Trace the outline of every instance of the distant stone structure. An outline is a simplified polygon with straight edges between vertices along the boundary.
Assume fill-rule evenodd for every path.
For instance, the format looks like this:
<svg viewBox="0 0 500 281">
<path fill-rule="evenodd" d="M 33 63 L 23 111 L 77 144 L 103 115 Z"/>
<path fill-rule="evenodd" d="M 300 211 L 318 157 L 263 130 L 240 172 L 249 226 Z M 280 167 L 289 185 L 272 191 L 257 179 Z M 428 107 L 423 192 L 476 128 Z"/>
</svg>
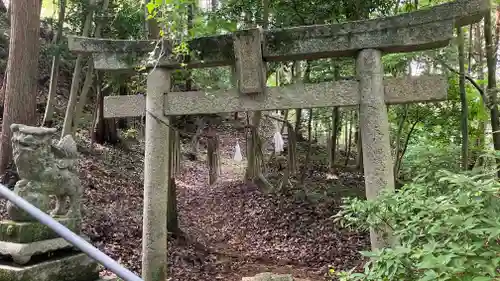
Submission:
<svg viewBox="0 0 500 281">
<path fill-rule="evenodd" d="M 14 160 L 20 179 L 15 185 L 14 192 L 21 197 L 43 211 L 48 213 L 60 223 L 64 225 L 79 235 L 81 224 L 81 199 L 83 189 L 76 170 L 77 148 L 75 141 L 68 135 L 55 144 L 52 138 L 57 129 L 13 124 L 11 128 L 13 132 L 12 143 Z M 46 226 L 37 221 L 8 201 L 7 208 L 8 214 L 11 220 L 0 221 L 0 281 L 89 281 L 98 280 L 99 274 L 97 263 L 86 255 L 82 253 Z M 50 209 L 50 196 L 55 196 L 55 208 Z M 65 206 L 68 198 L 69 205 Z"/>
<path fill-rule="evenodd" d="M 246 277 L 242 278 L 242 281 L 295 281 L 295 280 L 291 275 L 287 274 L 274 274 L 267 272 L 263 273 L 261 273 L 256 275 L 253 277 Z"/>
<path fill-rule="evenodd" d="M 343 23 L 295 27 L 275 30 L 263 30 L 259 29 L 241 30 L 234 33 L 193 39 L 188 43 L 191 53 L 188 61 L 178 61 L 168 52 L 152 63 L 148 52 L 153 51 L 158 42 L 147 40 L 118 40 L 69 36 L 68 43 L 70 50 L 77 53 L 92 54 L 96 70 L 132 70 L 136 67 L 145 66 L 152 70 L 147 79 L 147 95 L 113 96 L 106 97 L 103 112 L 106 118 L 146 116 L 146 129 L 144 191 L 143 272 L 142 276 L 145 281 L 164 281 L 167 277 L 167 231 L 165 215 L 167 211 L 168 190 L 171 176 L 169 148 L 173 139 L 168 127 L 171 115 L 183 115 L 302 108 L 345 106 L 359 106 L 359 115 L 367 200 L 375 199 L 381 191 L 394 189 L 394 179 L 390 146 L 387 104 L 443 101 L 447 96 L 447 80 L 445 76 L 437 75 L 392 78 L 383 76 L 382 54 L 420 51 L 446 47 L 453 38 L 455 28 L 479 22 L 485 13 L 490 11 L 490 0 L 457 0 L 426 9 L 390 17 Z M 311 84 L 300 83 L 278 87 L 267 87 L 264 70 L 267 62 L 311 60 L 333 57 L 351 57 L 356 59 L 357 79 L 349 81 L 334 81 Z M 237 82 L 234 89 L 181 92 L 171 90 L 171 74 L 173 70 L 184 66 L 191 68 L 235 66 Z M 382 248 L 391 244 L 390 234 L 385 229 L 372 229 L 371 234 L 372 248 Z M 167 41 L 163 46 L 171 46 Z"/>
</svg>

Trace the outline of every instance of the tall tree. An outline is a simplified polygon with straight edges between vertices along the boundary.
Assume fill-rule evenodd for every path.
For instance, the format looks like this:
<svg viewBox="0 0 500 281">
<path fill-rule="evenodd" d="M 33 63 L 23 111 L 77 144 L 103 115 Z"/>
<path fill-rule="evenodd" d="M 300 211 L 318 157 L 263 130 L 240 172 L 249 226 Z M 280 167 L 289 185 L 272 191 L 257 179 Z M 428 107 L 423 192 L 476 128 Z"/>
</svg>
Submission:
<svg viewBox="0 0 500 281">
<path fill-rule="evenodd" d="M 478 23 L 474 25 L 475 27 L 475 36 L 474 41 L 477 57 L 478 57 L 477 62 L 477 76 L 479 80 L 484 80 L 484 58 L 483 43 L 483 39 L 481 29 L 481 23 Z M 485 147 L 485 133 L 486 123 L 484 120 L 480 120 L 478 125 L 478 129 L 479 133 L 476 141 L 476 145 L 479 151 L 483 151 Z M 477 165 L 482 167 L 484 158 L 477 158 Z M 484 92 L 484 87 L 482 84 L 481 88 Z"/>
<path fill-rule="evenodd" d="M 36 78 L 38 67 L 39 45 L 40 13 L 40 8 L 41 2 L 38 0 L 17 0 L 11 2 L 11 32 L 9 54 L 5 92 L 4 108 L 0 149 L 0 174 L 4 174 L 12 159 L 11 140 L 11 134 L 10 125 L 13 123 L 19 123 L 31 125 L 36 124 Z"/>
<path fill-rule="evenodd" d="M 497 90 L 496 71 L 496 46 L 494 46 L 493 34 L 492 29 L 492 14 L 490 10 L 485 14 L 484 21 L 484 33 L 486 48 L 486 58 L 488 73 L 487 77 L 488 79 L 487 89 L 488 93 L 488 100 L 489 98 L 488 106 L 490 110 L 492 134 L 493 136 L 493 144 L 496 151 L 500 151 L 500 124 L 497 98 L 498 88 Z M 497 169 L 500 165 L 500 159 L 497 159 Z M 500 170 L 497 175 L 500 177 Z"/>
<path fill-rule="evenodd" d="M 457 30 L 458 43 L 459 69 L 460 74 L 459 77 L 459 85 L 461 105 L 461 115 L 462 147 L 462 155 L 461 153 L 462 161 L 462 169 L 465 170 L 468 168 L 468 152 L 469 148 L 468 135 L 468 108 L 466 95 L 465 82 L 465 66 L 464 43 L 464 36 L 462 27 L 458 27 Z"/>
<path fill-rule="evenodd" d="M 75 64 L 70 92 L 70 95 L 65 115 L 61 139 L 65 136 L 72 133 L 73 124 L 73 120 L 80 84 L 80 77 L 84 61 L 87 57 L 82 54 L 78 54 Z M 96 3 L 96 0 L 90 0 L 87 11 L 83 29 L 81 36 L 88 37 L 91 31 L 92 21 L 95 7 Z"/>
<path fill-rule="evenodd" d="M 91 60 L 89 60 L 84 82 L 80 95 L 79 100 L 75 107 L 75 110 L 73 114 L 73 134 L 78 127 L 78 126 L 81 121 L 81 116 L 83 112 L 84 106 L 86 105 L 91 86 L 94 81 L 94 68 L 93 64 Z M 96 17 L 95 21 L 95 25 L 94 36 L 97 38 L 101 37 L 102 30 L 104 25 L 108 23 L 106 17 Z M 101 11 L 107 12 L 111 0 L 102 0 Z"/>
<path fill-rule="evenodd" d="M 54 105 L 57 85 L 59 73 L 59 66 L 61 59 L 61 51 L 59 47 L 53 57 L 52 65 L 49 90 L 44 118 L 43 123 L 44 126 L 52 126 L 52 120 L 54 109 Z M 67 0 L 59 0 L 59 10 L 57 27 L 57 31 L 53 39 L 53 44 L 58 46 L 61 41 L 63 30 L 63 26 L 65 17 L 66 5 Z"/>
</svg>

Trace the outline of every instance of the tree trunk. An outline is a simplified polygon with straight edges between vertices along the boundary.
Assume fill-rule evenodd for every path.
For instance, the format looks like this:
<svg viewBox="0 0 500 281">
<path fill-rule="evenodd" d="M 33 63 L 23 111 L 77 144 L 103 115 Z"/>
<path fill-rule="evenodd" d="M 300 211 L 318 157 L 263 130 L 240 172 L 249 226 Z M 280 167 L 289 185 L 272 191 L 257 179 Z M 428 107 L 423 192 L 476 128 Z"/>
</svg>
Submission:
<svg viewBox="0 0 500 281">
<path fill-rule="evenodd" d="M 219 150 L 219 139 L 216 133 L 214 132 L 208 134 L 207 141 L 207 162 L 209 170 L 209 185 L 212 185 L 216 183 L 220 175 L 220 171 Z"/>
<path fill-rule="evenodd" d="M 191 30 L 193 29 L 194 9 L 194 1 L 189 4 L 188 5 L 187 26 L 187 34 L 191 34 Z M 186 72 L 185 87 L 185 91 L 191 91 L 193 82 L 192 75 L 192 71 L 188 69 Z M 186 62 L 189 63 L 190 59 L 189 53 L 186 57 Z"/>
<path fill-rule="evenodd" d="M 192 161 L 196 161 L 198 158 L 198 142 L 199 138 L 203 131 L 205 123 L 205 118 L 202 116 L 198 117 L 195 122 L 196 130 L 196 131 L 191 140 L 191 151 L 188 155 L 188 159 Z"/>
<path fill-rule="evenodd" d="M 174 174 L 175 174 L 175 166 L 176 164 L 175 159 L 176 141 L 175 143 L 176 133 L 173 128 L 170 128 L 170 141 L 168 157 L 169 157 L 168 165 L 170 167 L 167 172 L 167 178 L 169 182 L 167 188 L 168 195 L 167 206 L 167 230 L 175 236 L 179 234 L 180 230 L 178 220 L 177 201 L 176 186 Z"/>
<path fill-rule="evenodd" d="M 358 170 L 360 168 L 360 164 L 362 161 L 362 157 L 361 144 L 360 140 L 361 138 L 359 122 L 359 110 L 358 107 L 355 111 L 355 125 L 354 142 L 356 146 L 356 154 L 355 165 Z"/>
<path fill-rule="evenodd" d="M 175 178 L 172 177 L 168 180 L 170 181 L 168 191 L 167 189 L 168 194 L 167 207 L 167 228 L 168 232 L 173 234 L 174 237 L 177 237 L 179 233 L 180 235 L 180 230 L 178 222 L 177 201 L 176 187 Z"/>
<path fill-rule="evenodd" d="M 53 122 L 52 121 L 54 110 L 54 104 L 56 95 L 57 85 L 59 73 L 59 66 L 61 59 L 61 52 L 59 48 L 56 52 L 53 57 L 52 64 L 49 89 L 43 123 L 44 126 L 51 127 Z M 59 0 L 59 11 L 57 27 L 57 31 L 53 39 L 53 44 L 59 46 L 62 37 L 64 20 L 65 20 L 66 0 Z"/>
<path fill-rule="evenodd" d="M 362 144 L 360 128 L 357 133 L 358 133 L 358 137 L 359 136 L 356 144 L 357 146 L 357 152 L 356 167 L 358 170 L 363 171 L 363 155 Z"/>
<path fill-rule="evenodd" d="M 125 130 L 126 130 L 130 127 L 129 126 L 128 120 L 133 118 L 134 117 L 130 118 L 118 118 L 117 123 L 117 125 L 118 129 Z M 121 83 L 118 88 L 118 95 L 123 96 L 128 95 L 128 88 L 126 83 Z M 124 75 L 121 81 L 128 81 L 128 75 Z"/>
<path fill-rule="evenodd" d="M 284 120 L 288 121 L 288 116 L 289 112 L 290 111 L 286 110 L 284 112 Z M 282 128 L 281 126 L 280 132 L 283 136 L 284 133 L 284 131 L 286 124 L 286 123 L 283 123 Z M 287 129 L 287 135 L 289 131 Z"/>
<path fill-rule="evenodd" d="M 478 57 L 476 66 L 477 70 L 477 76 L 479 80 L 485 80 L 484 73 L 484 53 L 482 44 L 481 23 L 477 23 L 475 26 L 475 37 L 474 41 L 477 57 Z M 486 125 L 484 120 L 479 120 L 478 129 L 478 134 L 476 142 L 477 151 L 477 155 L 476 160 L 477 158 L 476 166 L 483 166 L 484 160 L 480 155 L 485 149 L 485 133 Z M 480 87 L 484 90 L 484 86 Z"/>
<path fill-rule="evenodd" d="M 409 105 L 403 105 L 404 111 L 402 116 L 398 124 L 398 129 L 397 133 L 395 137 L 395 143 L 394 164 L 394 168 L 393 166 L 394 172 L 395 182 L 397 182 L 399 177 L 399 173 L 401 165 L 402 156 L 401 145 L 403 128 L 408 116 L 408 113 Z"/>
<path fill-rule="evenodd" d="M 160 33 L 160 29 L 157 23 L 156 22 L 155 18 L 149 18 L 148 15 L 148 11 L 146 7 L 146 5 L 151 1 L 149 0 L 144 0 L 145 4 L 146 14 L 145 12 L 146 18 L 146 22 L 145 26 L 146 30 L 146 38 L 151 39 L 155 39 L 159 38 Z"/>
<path fill-rule="evenodd" d="M 333 168 L 335 164 L 337 148 L 337 143 L 339 128 L 339 122 L 340 116 L 339 107 L 334 107 L 332 110 L 332 131 L 331 138 L 330 143 L 331 141 L 330 154 L 330 168 Z"/>
<path fill-rule="evenodd" d="M 174 162 L 173 166 L 174 176 L 175 176 L 179 175 L 181 166 L 181 153 L 180 155 L 181 141 L 180 134 L 178 130 L 175 130 L 174 135 L 174 153 L 173 151 Z"/>
<path fill-rule="evenodd" d="M 331 136 L 329 140 L 330 147 L 329 150 L 329 161 L 330 169 L 334 169 L 336 157 L 337 147 L 338 129 L 340 124 L 339 122 L 340 116 L 339 107 L 334 107 L 332 110 Z M 340 69 L 338 65 L 334 63 L 334 80 L 338 80 L 340 77 Z"/>
<path fill-rule="evenodd" d="M 348 115 L 347 117 L 348 113 L 347 110 L 343 112 L 344 118 L 344 123 L 345 121 L 344 130 L 344 154 L 346 154 L 348 149 Z M 346 156 L 347 158 L 347 155 Z"/>
<path fill-rule="evenodd" d="M 103 90 L 101 86 L 101 76 L 103 75 L 102 71 L 97 73 L 97 78 L 95 82 L 95 88 L 97 97 L 96 97 L 94 113 L 94 118 L 91 130 L 91 142 L 92 144 L 96 143 L 100 144 L 104 144 L 104 131 L 103 127 L 104 121 L 104 117 L 103 113 L 104 107 L 104 95 Z"/>
<path fill-rule="evenodd" d="M 251 125 L 250 136 L 247 140 L 247 153 L 248 161 L 245 177 L 246 180 L 255 184 L 265 191 L 269 191 L 273 189 L 273 187 L 265 177 L 264 174 L 264 158 L 262 140 L 258 131 L 261 122 L 262 116 L 262 111 L 255 111 L 251 119 Z"/>
<path fill-rule="evenodd" d="M 313 139 L 316 143 L 318 142 L 319 132 L 319 124 L 318 120 L 313 120 L 314 134 L 314 139 Z"/>
<path fill-rule="evenodd" d="M 252 117 L 250 137 L 247 142 L 247 146 L 248 166 L 245 174 L 245 178 L 255 183 L 261 187 L 268 190 L 272 190 L 272 185 L 268 182 L 263 173 L 263 161 L 264 156 L 262 150 L 262 141 L 259 132 L 259 128 L 262 117 L 262 111 L 254 111 Z M 262 0 L 261 5 L 262 16 L 257 16 L 256 19 L 261 21 L 261 25 L 263 29 L 267 29 L 269 21 L 269 0 Z M 265 64 L 262 70 L 264 77 L 268 77 L 268 70 Z"/>
<path fill-rule="evenodd" d="M 211 12 L 213 12 L 217 10 L 218 4 L 218 0 L 211 0 Z"/>
<path fill-rule="evenodd" d="M 77 129 L 80 122 L 80 120 L 84 107 L 87 102 L 88 94 L 93 83 L 94 65 L 92 60 L 89 60 L 88 67 L 86 73 L 84 82 L 78 103 L 76 104 L 73 119 L 73 133 Z M 101 37 L 101 32 L 104 25 L 105 24 L 104 19 L 95 19 L 96 25 L 95 30 L 94 37 L 99 38 Z M 104 0 L 101 8 L 103 12 L 108 10 L 110 0 Z"/>
<path fill-rule="evenodd" d="M 350 158 L 351 151 L 352 133 L 352 127 L 354 116 L 353 118 L 353 113 L 352 110 L 349 114 L 350 116 L 349 120 L 348 133 L 348 137 L 346 155 L 345 166 L 349 166 L 348 165 Z"/>
<path fill-rule="evenodd" d="M 464 36 L 462 26 L 457 29 L 458 44 L 459 68 L 460 75 L 459 76 L 459 86 L 461 105 L 461 126 L 462 138 L 461 142 L 462 150 L 461 156 L 462 160 L 462 169 L 467 171 L 468 167 L 468 152 L 469 148 L 468 133 L 468 107 L 466 94 L 465 83 L 465 61 L 464 40 Z"/>
<path fill-rule="evenodd" d="M 302 109 L 295 109 L 295 124 L 294 128 L 295 132 L 295 135 L 298 141 L 304 140 L 300 132 L 302 119 Z M 294 61 L 292 67 L 292 83 L 297 83 L 301 77 L 301 70 L 302 72 L 300 61 Z"/>
<path fill-rule="evenodd" d="M 7 64 L 4 74 L 2 83 L 2 87 L 0 89 L 0 112 L 3 116 L 4 105 L 5 99 L 5 93 L 7 81 L 7 75 L 9 71 L 8 66 Z"/>
<path fill-rule="evenodd" d="M 37 91 L 36 78 L 38 67 L 39 46 L 40 10 L 40 0 L 17 0 L 11 2 L 11 30 L 7 78 L 5 90 L 5 96 L 0 151 L 0 175 L 4 174 L 12 159 L 11 136 L 10 126 L 14 123 L 18 123 L 32 125 L 36 125 L 36 95 Z"/>
<path fill-rule="evenodd" d="M 468 63 L 467 74 L 470 75 L 472 71 L 472 63 L 474 46 L 473 43 L 474 42 L 473 37 L 473 31 L 474 26 L 472 23 L 469 27 L 468 47 Z"/>
<path fill-rule="evenodd" d="M 80 82 L 82 67 L 83 59 L 88 57 L 80 53 L 76 58 L 75 66 L 72 78 L 72 81 L 68 103 L 64 120 L 63 128 L 61 136 L 61 140 L 65 135 L 71 134 L 73 126 L 73 120 L 75 109 L 75 105 L 77 100 Z M 92 23 L 93 11 L 95 7 L 96 0 L 90 0 L 90 2 L 84 25 L 82 33 L 82 36 L 88 37 L 90 33 Z"/>
<path fill-rule="evenodd" d="M 309 164 L 312 151 L 312 128 L 313 112 L 313 108 L 309 109 L 308 129 L 308 141 L 309 139 L 306 157 L 303 167 L 300 180 L 300 184 L 303 185 L 305 181 L 307 175 L 308 169 Z"/>
<path fill-rule="evenodd" d="M 97 99 L 96 98 L 97 107 L 97 111 L 95 124 L 93 130 L 92 141 L 99 144 L 109 143 L 110 144 L 118 144 L 119 140 L 118 134 L 116 128 L 116 120 L 113 118 L 105 119 L 103 114 L 104 106 L 104 95 L 111 90 L 109 85 L 104 86 L 106 87 L 101 88 L 102 73 L 98 73 L 95 85 L 96 85 Z"/>
<path fill-rule="evenodd" d="M 297 138 L 299 141 L 303 140 L 303 138 L 300 132 L 302 119 L 302 109 L 295 109 L 295 131 Z"/>
<path fill-rule="evenodd" d="M 492 22 L 492 16 L 490 10 L 485 14 L 484 21 L 484 33 L 486 49 L 486 56 L 488 72 L 488 82 L 487 89 L 489 101 L 488 102 L 488 106 L 490 110 L 494 150 L 499 151 L 500 149 L 500 124 L 497 100 L 497 94 L 498 90 L 496 89 L 497 85 L 496 80 L 496 46 L 493 45 Z M 500 159 L 496 158 L 497 169 L 500 169 Z M 499 170 L 497 176 L 500 177 L 500 172 Z"/>
</svg>

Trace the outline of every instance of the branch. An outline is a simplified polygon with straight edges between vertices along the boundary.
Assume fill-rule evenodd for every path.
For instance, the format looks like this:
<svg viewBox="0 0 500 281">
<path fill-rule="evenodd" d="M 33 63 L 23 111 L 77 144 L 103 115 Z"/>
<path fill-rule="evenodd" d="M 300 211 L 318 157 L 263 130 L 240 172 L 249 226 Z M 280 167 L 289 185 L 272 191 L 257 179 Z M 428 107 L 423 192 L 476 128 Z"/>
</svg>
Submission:
<svg viewBox="0 0 500 281">
<path fill-rule="evenodd" d="M 294 127 L 293 126 L 288 120 L 286 120 L 270 115 L 266 115 L 268 114 L 264 115 L 264 117 L 265 117 L 276 120 L 277 121 L 284 123 L 288 126 L 290 127 Z"/>
<path fill-rule="evenodd" d="M 477 90 L 481 96 L 483 100 L 483 102 L 486 100 L 484 91 L 477 83 L 474 79 L 467 75 L 465 75 L 465 77 Z M 453 68 L 445 62 L 442 60 L 438 58 L 434 59 L 441 64 L 446 68 L 451 71 L 459 75 L 460 75 L 460 72 Z"/>
<path fill-rule="evenodd" d="M 297 1 L 293 0 L 292 3 L 292 9 L 294 10 L 295 14 L 299 19 L 300 24 L 302 25 L 306 25 L 306 20 L 298 10 L 297 4 L 298 5 Z"/>
<path fill-rule="evenodd" d="M 190 137 L 197 135 L 193 133 L 187 133 L 189 132 L 179 130 L 179 129 L 172 125 L 167 123 L 167 121 L 162 118 L 157 116 L 150 111 L 146 109 L 146 113 L 150 115 L 152 117 L 157 121 L 170 128 L 178 132 L 179 132 L 180 135 L 182 135 Z M 202 134 L 198 136 L 202 137 L 204 136 L 206 137 L 209 135 L 203 134 Z"/>
<path fill-rule="evenodd" d="M 146 113 L 153 117 L 155 120 L 172 129 L 178 132 L 179 132 L 179 134 L 190 137 L 197 135 L 195 133 L 191 133 L 184 131 L 181 130 L 172 125 L 167 123 L 163 118 L 157 116 L 150 111 L 146 109 Z M 199 137 L 212 137 L 212 135 L 202 133 L 202 134 L 199 135 Z M 250 125 L 245 125 L 244 128 L 251 128 L 254 126 Z"/>
</svg>

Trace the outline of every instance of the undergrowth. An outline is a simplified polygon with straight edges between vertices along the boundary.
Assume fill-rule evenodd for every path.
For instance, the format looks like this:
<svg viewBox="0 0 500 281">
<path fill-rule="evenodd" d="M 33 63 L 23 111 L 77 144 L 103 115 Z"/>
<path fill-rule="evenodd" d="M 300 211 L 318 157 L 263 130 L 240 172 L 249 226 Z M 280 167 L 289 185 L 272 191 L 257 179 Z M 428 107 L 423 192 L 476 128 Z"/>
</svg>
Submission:
<svg viewBox="0 0 500 281">
<path fill-rule="evenodd" d="M 341 211 L 335 216 L 335 220 L 342 226 L 364 231 L 374 228 L 378 229 L 389 228 L 398 242 L 395 247 L 361 253 L 371 259 L 366 264 L 363 272 L 335 272 L 332 268 L 329 273 L 330 278 L 343 281 L 352 280 L 391 280 L 420 281 L 436 280 L 463 281 L 481 281 L 500 280 L 500 182 L 490 173 L 448 171 L 435 169 L 426 171 L 395 193 L 383 193 L 377 200 L 367 201 L 356 198 L 345 198 Z"/>
</svg>

